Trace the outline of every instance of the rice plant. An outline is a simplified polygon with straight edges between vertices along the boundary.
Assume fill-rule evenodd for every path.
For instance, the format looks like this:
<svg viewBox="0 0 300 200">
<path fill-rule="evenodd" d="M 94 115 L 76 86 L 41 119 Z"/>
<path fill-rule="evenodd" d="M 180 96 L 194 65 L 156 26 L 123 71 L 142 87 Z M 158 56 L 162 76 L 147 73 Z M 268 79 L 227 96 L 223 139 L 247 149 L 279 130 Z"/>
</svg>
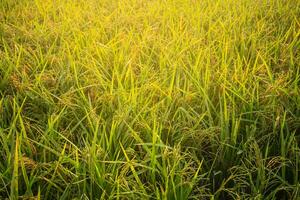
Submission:
<svg viewBox="0 0 300 200">
<path fill-rule="evenodd" d="M 253 199 L 257 200 L 286 199 L 300 199 L 300 27 L 300 0 L 88 0 L 0 0 L 0 199 L 80 199 L 84 200 L 103 199 L 210 199 Z"/>
</svg>

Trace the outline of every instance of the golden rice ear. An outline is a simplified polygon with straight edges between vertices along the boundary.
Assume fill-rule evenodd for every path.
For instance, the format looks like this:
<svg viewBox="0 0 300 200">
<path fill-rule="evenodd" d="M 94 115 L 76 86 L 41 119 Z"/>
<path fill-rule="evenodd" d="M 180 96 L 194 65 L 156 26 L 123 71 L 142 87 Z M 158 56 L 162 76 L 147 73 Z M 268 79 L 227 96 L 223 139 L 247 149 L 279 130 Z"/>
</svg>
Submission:
<svg viewBox="0 0 300 200">
<path fill-rule="evenodd" d="M 10 77 L 10 85 L 18 91 L 22 90 L 23 88 L 22 82 L 20 77 L 17 73 L 13 73 Z"/>
<path fill-rule="evenodd" d="M 23 154 L 23 155 L 19 162 L 20 162 L 21 165 L 23 163 L 25 167 L 27 170 L 31 170 L 35 169 L 38 165 L 34 160 L 28 157 L 25 157 L 27 156 Z"/>
</svg>

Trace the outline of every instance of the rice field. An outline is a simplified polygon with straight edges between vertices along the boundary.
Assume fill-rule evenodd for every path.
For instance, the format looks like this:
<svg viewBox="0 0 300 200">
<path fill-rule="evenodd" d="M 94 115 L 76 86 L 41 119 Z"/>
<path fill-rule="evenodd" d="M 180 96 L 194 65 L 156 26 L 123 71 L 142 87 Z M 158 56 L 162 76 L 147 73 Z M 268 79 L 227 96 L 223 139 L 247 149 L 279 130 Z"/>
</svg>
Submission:
<svg viewBox="0 0 300 200">
<path fill-rule="evenodd" d="M 37 199 L 85 200 L 104 199 L 144 199 L 179 200 L 190 199 L 219 200 L 236 199 L 271 200 L 276 199 L 300 200 L 300 0 L 87 0 L 0 0 L 0 199 Z"/>
</svg>

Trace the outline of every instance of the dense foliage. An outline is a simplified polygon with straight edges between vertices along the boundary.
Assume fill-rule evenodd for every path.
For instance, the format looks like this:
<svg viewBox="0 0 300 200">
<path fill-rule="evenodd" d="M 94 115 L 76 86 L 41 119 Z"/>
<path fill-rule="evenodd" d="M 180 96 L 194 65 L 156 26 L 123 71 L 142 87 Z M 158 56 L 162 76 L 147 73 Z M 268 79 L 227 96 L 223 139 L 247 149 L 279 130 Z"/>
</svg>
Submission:
<svg viewBox="0 0 300 200">
<path fill-rule="evenodd" d="M 0 0 L 0 199 L 206 199 L 299 199 L 300 193 L 300 66 L 300 0 L 88 0 Z"/>
</svg>

